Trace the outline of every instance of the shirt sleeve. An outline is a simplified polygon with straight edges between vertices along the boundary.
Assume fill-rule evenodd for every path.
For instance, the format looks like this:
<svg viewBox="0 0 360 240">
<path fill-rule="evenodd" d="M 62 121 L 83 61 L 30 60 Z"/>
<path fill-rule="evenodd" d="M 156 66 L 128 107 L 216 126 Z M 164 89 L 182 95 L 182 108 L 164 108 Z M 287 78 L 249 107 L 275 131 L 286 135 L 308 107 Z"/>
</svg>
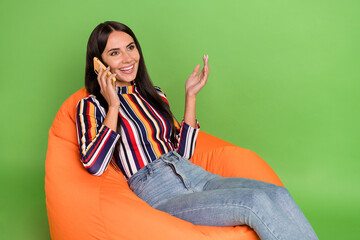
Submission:
<svg viewBox="0 0 360 240">
<path fill-rule="evenodd" d="M 181 126 L 178 121 L 174 118 L 174 122 L 177 133 L 176 140 L 177 138 L 177 143 L 175 143 L 176 151 L 183 157 L 187 159 L 191 158 L 195 150 L 196 142 L 198 134 L 200 130 L 200 126 L 197 120 L 196 121 L 197 128 L 196 129 L 187 124 L 184 120 L 182 121 Z M 155 87 L 159 94 L 165 102 L 169 105 L 168 101 L 165 94 L 159 87 Z"/>
<path fill-rule="evenodd" d="M 187 159 L 191 158 L 195 150 L 195 147 L 198 134 L 200 127 L 198 121 L 196 121 L 197 128 L 196 129 L 192 127 L 185 122 L 184 123 L 184 119 L 181 124 L 181 125 L 178 136 L 177 152 L 183 157 Z"/>
<path fill-rule="evenodd" d="M 80 155 L 80 159 L 83 165 L 89 173 L 98 176 L 102 174 L 106 169 L 112 158 L 116 143 L 120 137 L 120 135 L 103 124 L 104 118 L 101 113 L 100 110 L 90 98 L 80 99 L 76 109 L 76 126 Z"/>
</svg>

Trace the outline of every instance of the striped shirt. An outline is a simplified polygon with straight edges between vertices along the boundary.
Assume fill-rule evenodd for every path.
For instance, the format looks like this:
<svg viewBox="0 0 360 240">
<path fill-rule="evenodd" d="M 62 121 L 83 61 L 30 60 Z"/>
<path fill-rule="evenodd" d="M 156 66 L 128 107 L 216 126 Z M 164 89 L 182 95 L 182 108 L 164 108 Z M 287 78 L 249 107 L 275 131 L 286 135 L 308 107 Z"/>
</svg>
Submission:
<svg viewBox="0 0 360 240">
<path fill-rule="evenodd" d="M 106 116 L 106 112 L 93 94 L 80 100 L 76 109 L 76 126 L 81 162 L 88 172 L 94 175 L 101 175 L 106 169 L 112 159 L 123 173 L 127 179 L 149 163 L 155 160 L 165 153 L 172 151 L 176 151 L 185 158 L 190 159 L 194 151 L 199 128 L 198 122 L 196 130 L 183 121 L 181 124 L 174 119 L 176 130 L 176 143 L 170 142 L 170 125 L 165 116 L 146 100 L 137 90 L 135 85 L 123 87 L 115 87 L 120 99 L 119 115 L 121 119 L 121 129 L 119 134 L 106 126 L 102 124 Z M 155 87 L 162 99 L 168 104 L 166 96 L 160 88 Z M 114 154 L 116 144 L 119 144 L 118 152 Z"/>
</svg>

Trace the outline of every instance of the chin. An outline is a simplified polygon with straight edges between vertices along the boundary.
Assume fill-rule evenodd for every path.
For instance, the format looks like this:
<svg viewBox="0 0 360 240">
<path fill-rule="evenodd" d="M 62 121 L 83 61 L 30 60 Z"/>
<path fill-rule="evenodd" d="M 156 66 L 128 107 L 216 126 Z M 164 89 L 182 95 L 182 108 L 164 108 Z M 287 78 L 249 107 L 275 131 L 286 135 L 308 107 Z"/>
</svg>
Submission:
<svg viewBox="0 0 360 240">
<path fill-rule="evenodd" d="M 136 80 L 134 79 L 135 80 L 123 79 L 117 79 L 118 83 L 121 85 L 125 84 L 129 84 L 130 85 L 132 81 Z"/>
</svg>

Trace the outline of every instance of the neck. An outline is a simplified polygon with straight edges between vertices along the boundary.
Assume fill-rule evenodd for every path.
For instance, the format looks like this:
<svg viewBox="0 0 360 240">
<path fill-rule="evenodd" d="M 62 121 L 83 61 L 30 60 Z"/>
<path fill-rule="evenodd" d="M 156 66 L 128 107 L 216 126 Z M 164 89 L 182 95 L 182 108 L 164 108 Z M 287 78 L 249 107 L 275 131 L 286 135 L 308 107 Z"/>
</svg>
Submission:
<svg viewBox="0 0 360 240">
<path fill-rule="evenodd" d="M 121 87 L 131 86 L 132 85 L 131 82 L 122 82 L 116 81 L 116 86 Z"/>
</svg>

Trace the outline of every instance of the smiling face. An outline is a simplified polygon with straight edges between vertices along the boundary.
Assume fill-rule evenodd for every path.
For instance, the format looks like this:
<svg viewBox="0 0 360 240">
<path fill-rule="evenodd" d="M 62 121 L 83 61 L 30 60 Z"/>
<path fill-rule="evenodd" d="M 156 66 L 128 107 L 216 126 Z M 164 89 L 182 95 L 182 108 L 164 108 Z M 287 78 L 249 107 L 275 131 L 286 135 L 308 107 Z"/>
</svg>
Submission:
<svg viewBox="0 0 360 240">
<path fill-rule="evenodd" d="M 116 86 L 129 86 L 136 77 L 138 69 L 140 56 L 138 50 L 134 41 L 132 37 L 126 33 L 121 31 L 114 31 L 109 34 L 106 46 L 101 56 L 105 64 L 111 67 L 110 68 L 111 73 L 116 73 Z"/>
</svg>

